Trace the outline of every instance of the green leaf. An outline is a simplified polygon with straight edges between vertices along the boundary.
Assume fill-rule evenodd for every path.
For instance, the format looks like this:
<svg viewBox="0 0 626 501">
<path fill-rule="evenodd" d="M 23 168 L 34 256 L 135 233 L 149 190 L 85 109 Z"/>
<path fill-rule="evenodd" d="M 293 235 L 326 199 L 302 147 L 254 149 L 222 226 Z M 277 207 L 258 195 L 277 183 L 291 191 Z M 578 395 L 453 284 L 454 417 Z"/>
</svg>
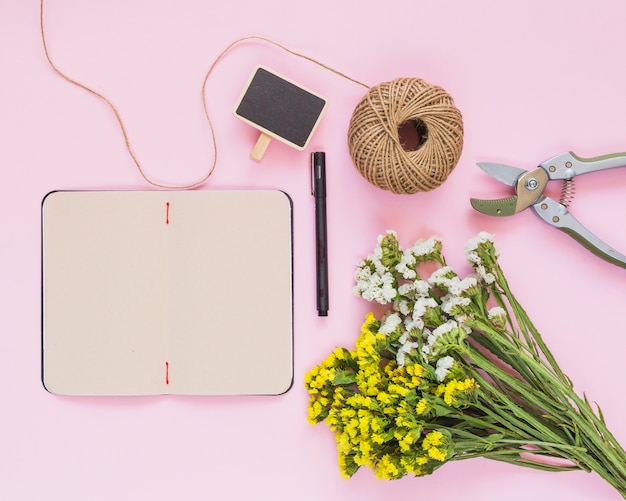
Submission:
<svg viewBox="0 0 626 501">
<path fill-rule="evenodd" d="M 601 408 L 599 404 L 596 403 L 597 410 L 599 418 L 602 424 L 606 426 L 606 422 Z"/>
<path fill-rule="evenodd" d="M 441 417 L 446 416 L 453 413 L 456 413 L 456 409 L 454 409 L 449 406 L 442 401 L 440 402 L 435 402 L 433 406 L 433 410 L 435 414 L 437 417 Z"/>
<path fill-rule="evenodd" d="M 333 385 L 337 386 L 338 385 L 349 385 L 355 383 L 356 379 L 356 372 L 347 370 L 337 372 L 333 381 Z"/>
<path fill-rule="evenodd" d="M 503 439 L 505 434 L 501 433 L 493 433 L 484 438 L 486 439 L 485 440 L 493 444 Z"/>
</svg>

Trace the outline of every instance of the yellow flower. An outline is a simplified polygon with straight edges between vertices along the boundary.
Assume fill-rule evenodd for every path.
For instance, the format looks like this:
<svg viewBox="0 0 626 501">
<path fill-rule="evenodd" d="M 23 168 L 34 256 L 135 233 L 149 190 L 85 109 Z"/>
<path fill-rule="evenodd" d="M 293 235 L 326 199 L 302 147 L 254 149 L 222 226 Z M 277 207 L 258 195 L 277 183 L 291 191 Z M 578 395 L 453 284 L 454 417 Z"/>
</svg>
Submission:
<svg viewBox="0 0 626 501">
<path fill-rule="evenodd" d="M 382 380 L 377 365 L 371 364 L 372 365 L 361 366 L 361 369 L 357 373 L 355 378 L 358 389 L 363 395 L 370 396 L 376 396 L 379 392 L 382 385 Z"/>
<path fill-rule="evenodd" d="M 374 433 L 372 436 L 372 442 L 377 443 L 375 444 L 381 445 L 385 442 L 385 438 L 382 434 L 378 433 Z"/>
<path fill-rule="evenodd" d="M 361 408 L 370 409 L 376 406 L 375 402 L 372 397 L 366 396 L 360 394 L 356 394 L 351 396 L 346 399 L 346 405 L 351 406 L 357 408 Z"/>
<path fill-rule="evenodd" d="M 356 341 L 356 354 L 351 356 L 356 360 L 360 367 L 364 365 L 375 364 L 377 365 L 380 361 L 380 355 L 381 347 L 387 342 L 387 336 L 383 334 L 374 331 L 374 327 L 379 323 L 371 312 L 366 315 L 365 321 L 361 327 L 361 332 Z"/>
<path fill-rule="evenodd" d="M 448 453 L 452 450 L 450 446 L 449 439 L 441 432 L 437 430 L 433 430 L 424 437 L 422 444 L 422 448 L 428 455 L 428 457 L 441 462 L 445 461 Z"/>
<path fill-rule="evenodd" d="M 426 450 L 430 449 L 431 447 L 441 445 L 442 441 L 444 437 L 442 433 L 438 430 L 434 430 L 427 434 L 423 441 L 422 446 L 423 449 Z"/>
<path fill-rule="evenodd" d="M 342 361 L 347 360 L 349 353 L 347 350 L 341 347 L 336 347 L 333 353 L 336 359 Z"/>
<path fill-rule="evenodd" d="M 385 454 L 376 465 L 375 473 L 377 478 L 386 479 L 392 479 L 400 477 L 400 471 L 397 466 L 393 461 L 391 456 L 389 454 Z"/>
<path fill-rule="evenodd" d="M 383 404 L 388 405 L 392 404 L 393 400 L 391 396 L 386 392 L 381 392 L 377 395 L 376 399 Z"/>
<path fill-rule="evenodd" d="M 332 431 L 336 430 L 338 423 L 339 425 L 339 420 L 338 420 L 335 412 L 331 409 L 330 413 L 329 414 L 325 420 L 326 424 L 329 426 Z"/>
<path fill-rule="evenodd" d="M 351 450 L 351 442 L 349 436 L 345 433 L 337 433 L 335 439 L 336 437 L 338 452 L 346 454 Z"/>
<path fill-rule="evenodd" d="M 438 396 L 442 396 L 445 392 L 446 388 L 446 384 L 439 384 L 435 392 L 435 395 Z"/>
<path fill-rule="evenodd" d="M 341 405 L 343 403 L 344 399 L 344 389 L 341 387 L 336 387 L 334 390 L 333 396 L 333 400 L 332 405 L 337 407 Z"/>
<path fill-rule="evenodd" d="M 406 458 L 401 458 L 400 462 L 403 468 L 405 469 L 407 473 L 411 473 L 415 472 L 415 464 L 413 461 L 409 460 Z"/>
<path fill-rule="evenodd" d="M 445 461 L 446 457 L 446 454 L 436 447 L 432 447 L 428 449 L 428 455 L 432 458 L 436 460 L 441 462 Z"/>
<path fill-rule="evenodd" d="M 359 423 L 358 419 L 354 418 L 346 422 L 345 425 L 344 431 L 348 434 L 351 439 L 353 439 L 357 436 Z"/>
<path fill-rule="evenodd" d="M 342 453 L 338 453 L 338 461 L 340 473 L 343 478 L 348 479 L 358 470 L 358 465 L 356 465 L 353 459 L 350 455 Z"/>
<path fill-rule="evenodd" d="M 422 367 L 420 366 L 411 366 L 407 369 L 407 373 L 411 376 L 408 382 L 407 381 L 407 386 L 411 388 L 415 388 L 419 387 L 422 383 L 421 375 L 422 375 L 424 371 Z M 410 373 L 408 369 L 412 368 L 411 367 L 419 367 L 419 371 L 415 370 L 413 374 Z"/>
<path fill-rule="evenodd" d="M 371 332 L 363 332 L 356 342 L 356 348 L 357 362 L 360 366 L 362 365 L 377 364 L 380 359 L 380 355 L 376 348 L 376 338 Z"/>
<path fill-rule="evenodd" d="M 418 364 L 413 364 L 406 367 L 406 372 L 411 376 L 421 377 L 423 375 L 424 371 L 424 367 Z"/>
<path fill-rule="evenodd" d="M 428 402 L 425 398 L 421 398 L 416 407 L 416 413 L 419 415 L 423 414 L 428 408 Z"/>
<path fill-rule="evenodd" d="M 412 446 L 419 437 L 417 433 L 413 431 L 408 431 L 400 441 L 399 439 L 399 445 L 401 449 L 406 452 L 410 451 Z"/>
<path fill-rule="evenodd" d="M 361 451 L 362 461 L 364 465 L 369 465 L 371 462 L 370 457 L 371 459 L 371 453 L 373 449 L 371 443 L 367 441 L 361 441 L 359 447 L 360 453 Z"/>
<path fill-rule="evenodd" d="M 369 435 L 370 429 L 370 420 L 369 416 L 364 416 L 359 419 L 359 429 L 361 433 L 362 436 L 366 437 Z"/>
<path fill-rule="evenodd" d="M 319 401 L 315 400 L 310 403 L 308 407 L 308 420 L 311 424 L 315 424 L 319 421 L 318 419 L 324 409 Z"/>
<path fill-rule="evenodd" d="M 318 366 L 314 367 L 305 374 L 304 381 L 309 393 L 314 394 L 319 393 L 319 391 L 325 388 L 328 390 L 333 384 L 336 374 L 336 369 L 334 365 L 336 361 L 335 355 L 331 355 Z"/>
<path fill-rule="evenodd" d="M 361 332 L 371 332 L 370 328 L 377 320 L 373 312 L 368 312 L 365 317 L 365 320 L 361 328 Z"/>
<path fill-rule="evenodd" d="M 459 382 L 456 378 L 444 385 L 440 385 L 437 390 L 437 395 L 439 396 L 443 395 L 445 403 L 452 406 L 457 404 L 457 396 L 461 393 L 470 391 L 478 387 L 474 380 L 469 378 Z"/>
<path fill-rule="evenodd" d="M 394 393 L 402 397 L 404 397 L 408 394 L 410 390 L 405 387 L 395 384 L 389 384 L 388 387 L 389 392 Z"/>
<path fill-rule="evenodd" d="M 315 366 L 305 374 L 304 380 L 306 384 L 308 384 L 316 377 L 319 372 L 319 366 Z"/>
<path fill-rule="evenodd" d="M 384 430 L 385 426 L 385 422 L 381 418 L 377 417 L 375 417 L 371 420 L 370 427 L 373 432 L 378 432 Z"/>
<path fill-rule="evenodd" d="M 342 418 L 351 418 L 356 416 L 356 412 L 355 409 L 351 408 L 342 408 L 339 412 L 339 416 Z"/>
</svg>

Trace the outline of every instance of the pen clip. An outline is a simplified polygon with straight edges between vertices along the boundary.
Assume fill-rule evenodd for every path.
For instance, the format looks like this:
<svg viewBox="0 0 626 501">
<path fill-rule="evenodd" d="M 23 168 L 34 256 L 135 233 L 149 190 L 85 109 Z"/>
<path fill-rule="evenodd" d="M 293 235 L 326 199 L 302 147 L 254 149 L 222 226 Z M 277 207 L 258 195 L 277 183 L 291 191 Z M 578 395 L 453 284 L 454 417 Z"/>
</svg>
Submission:
<svg viewBox="0 0 626 501">
<path fill-rule="evenodd" d="M 315 183 L 314 179 L 315 173 L 314 153 L 311 154 L 310 175 L 310 187 L 311 195 L 315 197 L 315 187 L 314 189 Z"/>
</svg>

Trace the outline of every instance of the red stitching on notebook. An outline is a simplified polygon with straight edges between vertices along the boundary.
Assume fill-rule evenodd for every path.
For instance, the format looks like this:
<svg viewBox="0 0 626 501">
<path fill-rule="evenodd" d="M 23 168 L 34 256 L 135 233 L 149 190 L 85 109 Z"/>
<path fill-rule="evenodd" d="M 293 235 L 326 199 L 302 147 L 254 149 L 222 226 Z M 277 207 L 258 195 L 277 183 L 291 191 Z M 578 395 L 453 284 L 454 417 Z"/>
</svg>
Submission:
<svg viewBox="0 0 626 501">
<path fill-rule="evenodd" d="M 165 381 L 166 385 L 169 385 L 169 363 L 167 360 L 165 363 L 166 370 L 165 375 Z"/>
<path fill-rule="evenodd" d="M 166 202 L 166 224 L 169 224 L 169 217 L 170 201 Z"/>
</svg>

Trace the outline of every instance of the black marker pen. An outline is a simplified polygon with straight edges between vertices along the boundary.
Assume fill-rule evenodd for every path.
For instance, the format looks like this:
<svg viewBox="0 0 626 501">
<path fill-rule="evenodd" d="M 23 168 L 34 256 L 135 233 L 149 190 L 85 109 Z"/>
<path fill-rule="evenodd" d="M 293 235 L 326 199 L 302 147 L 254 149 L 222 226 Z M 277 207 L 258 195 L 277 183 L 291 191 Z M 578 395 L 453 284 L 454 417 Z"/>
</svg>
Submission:
<svg viewBox="0 0 626 501">
<path fill-rule="evenodd" d="M 327 316 L 329 308 L 328 279 L 327 229 L 326 200 L 326 189 L 325 156 L 325 152 L 314 152 L 312 155 L 312 193 L 315 197 L 316 263 L 317 297 L 317 307 L 319 316 Z"/>
</svg>

